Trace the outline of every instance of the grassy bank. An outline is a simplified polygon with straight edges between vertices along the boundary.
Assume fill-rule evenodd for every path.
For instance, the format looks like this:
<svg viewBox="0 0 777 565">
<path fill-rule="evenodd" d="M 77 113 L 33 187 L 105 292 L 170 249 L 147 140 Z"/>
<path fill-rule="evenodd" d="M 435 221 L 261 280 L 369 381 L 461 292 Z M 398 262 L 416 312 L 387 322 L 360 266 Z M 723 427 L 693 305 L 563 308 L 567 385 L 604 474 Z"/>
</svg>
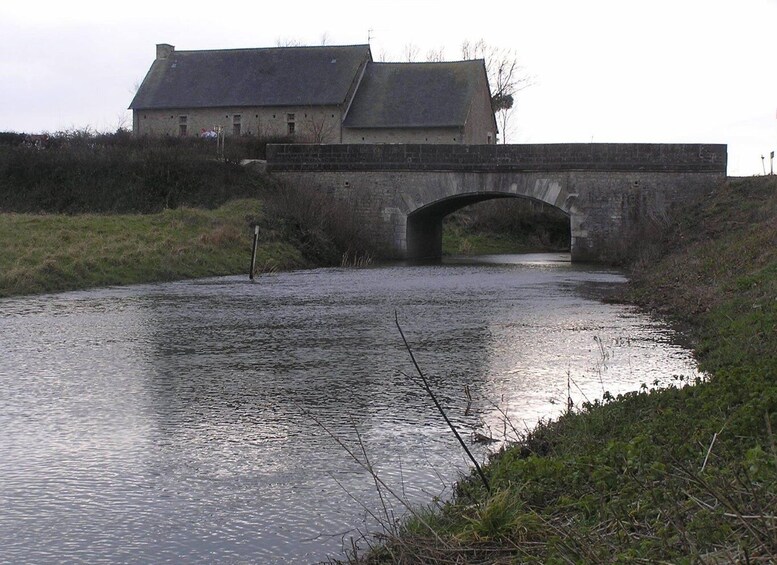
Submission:
<svg viewBox="0 0 777 565">
<path fill-rule="evenodd" d="M 262 220 L 266 217 L 260 200 L 235 200 L 215 210 L 183 208 L 145 215 L 135 214 L 113 215 L 84 214 L 73 216 L 0 213 L 0 296 L 41 293 L 111 285 L 171 280 L 240 273 L 248 274 L 253 232 L 250 224 L 258 221 L 263 228 L 256 259 L 260 269 L 286 269 L 305 265 L 306 261 L 298 249 L 288 242 L 282 241 Z"/>
<path fill-rule="evenodd" d="M 772 563 L 777 561 L 777 314 L 777 182 L 773 177 L 730 180 L 682 215 L 675 228 L 667 232 L 664 259 L 655 264 L 639 264 L 627 298 L 646 307 L 669 313 L 688 326 L 702 367 L 711 376 L 703 382 L 685 383 L 660 391 L 647 390 L 591 404 L 527 433 L 522 442 L 499 454 L 485 469 L 492 488 L 488 493 L 476 476 L 459 484 L 453 500 L 387 531 L 383 545 L 359 559 L 365 563 L 621 563 Z"/>
<path fill-rule="evenodd" d="M 470 229 L 454 224 L 444 225 L 443 236 L 443 255 L 480 255 L 522 253 L 568 250 L 568 247 L 544 244 L 538 240 L 521 235 L 506 233 L 499 233 Z"/>
</svg>

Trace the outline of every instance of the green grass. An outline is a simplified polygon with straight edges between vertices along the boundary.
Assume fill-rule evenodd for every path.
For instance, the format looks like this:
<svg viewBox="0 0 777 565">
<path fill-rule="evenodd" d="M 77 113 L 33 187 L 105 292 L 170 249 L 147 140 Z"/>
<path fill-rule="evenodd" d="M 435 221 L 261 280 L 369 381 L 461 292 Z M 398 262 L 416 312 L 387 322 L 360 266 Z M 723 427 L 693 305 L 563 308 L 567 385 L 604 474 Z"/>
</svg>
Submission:
<svg viewBox="0 0 777 565">
<path fill-rule="evenodd" d="M 504 253 L 526 253 L 530 251 L 537 251 L 537 247 L 531 245 L 523 238 L 507 234 L 474 233 L 454 225 L 444 227 L 442 241 L 442 249 L 443 255 L 496 255 Z"/>
<path fill-rule="evenodd" d="M 304 266 L 306 262 L 296 248 L 285 241 L 277 226 L 265 217 L 261 200 L 244 199 L 230 202 L 215 210 L 182 208 L 153 214 L 100 215 L 92 214 L 69 216 L 0 213 L 0 296 L 53 292 L 110 285 L 172 280 L 249 272 L 253 231 L 250 224 L 258 222 L 262 229 L 256 261 L 260 269 L 271 270 Z"/>
<path fill-rule="evenodd" d="M 415 518 L 387 531 L 384 544 L 359 559 L 365 563 L 747 563 L 777 563 L 777 223 L 777 180 L 773 178 L 732 179 L 701 202 L 685 210 L 674 228 L 667 233 L 663 260 L 638 266 L 627 299 L 671 315 L 686 324 L 707 379 L 694 383 L 677 382 L 670 389 L 642 391 L 596 402 L 529 432 L 520 443 L 497 455 L 485 469 L 492 487 L 488 494 L 476 476 L 459 483 L 453 500 L 428 510 L 423 517 L 433 532 Z"/>
<path fill-rule="evenodd" d="M 443 231 L 443 255 L 477 255 L 523 253 L 531 252 L 557 250 L 551 246 L 544 246 L 535 242 L 531 242 L 527 238 L 507 233 L 496 234 L 465 229 L 455 224 L 446 224 Z"/>
</svg>

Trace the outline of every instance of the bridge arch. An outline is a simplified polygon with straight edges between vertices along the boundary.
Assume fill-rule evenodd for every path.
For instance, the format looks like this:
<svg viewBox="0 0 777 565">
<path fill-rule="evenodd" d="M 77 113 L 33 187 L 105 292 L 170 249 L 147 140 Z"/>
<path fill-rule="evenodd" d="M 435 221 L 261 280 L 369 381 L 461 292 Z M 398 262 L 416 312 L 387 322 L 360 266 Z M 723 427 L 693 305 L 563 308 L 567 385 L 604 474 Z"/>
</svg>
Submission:
<svg viewBox="0 0 777 565">
<path fill-rule="evenodd" d="M 570 210 L 565 210 L 557 206 L 556 202 L 548 202 L 542 199 L 513 192 L 479 192 L 463 193 L 453 196 L 446 196 L 439 200 L 424 205 L 408 213 L 406 222 L 406 252 L 409 259 L 439 258 L 442 254 L 443 222 L 445 217 L 465 207 L 482 202 L 499 199 L 523 199 L 548 204 L 570 217 Z"/>
</svg>

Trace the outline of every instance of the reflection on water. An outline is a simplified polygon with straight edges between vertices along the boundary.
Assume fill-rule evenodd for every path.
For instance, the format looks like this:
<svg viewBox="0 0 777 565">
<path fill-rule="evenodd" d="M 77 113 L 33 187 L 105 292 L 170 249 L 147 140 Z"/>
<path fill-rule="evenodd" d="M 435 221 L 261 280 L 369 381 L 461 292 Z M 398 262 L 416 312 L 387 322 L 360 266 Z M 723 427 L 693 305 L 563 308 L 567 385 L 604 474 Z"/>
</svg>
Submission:
<svg viewBox="0 0 777 565">
<path fill-rule="evenodd" d="M 638 388 L 675 374 L 696 375 L 689 353 L 674 345 L 670 330 L 628 307 L 602 304 L 590 295 L 624 281 L 619 273 L 573 267 L 565 255 L 487 257 L 478 264 L 456 260 L 437 266 L 400 266 L 358 270 L 328 269 L 263 276 L 251 284 L 242 277 L 120 288 L 0 301 L 0 562 L 219 562 L 310 563 L 341 552 L 343 541 L 372 525 L 368 515 L 380 506 L 371 480 L 311 418 L 311 414 L 351 447 L 358 447 L 356 429 L 382 478 L 410 501 L 421 504 L 440 494 L 468 465 L 458 446 L 412 378 L 413 369 L 393 322 L 395 313 L 440 400 L 462 432 L 502 433 L 502 411 L 519 427 L 558 414 L 566 404 L 568 376 L 575 404 Z M 468 413 L 465 386 L 475 400 Z"/>
</svg>

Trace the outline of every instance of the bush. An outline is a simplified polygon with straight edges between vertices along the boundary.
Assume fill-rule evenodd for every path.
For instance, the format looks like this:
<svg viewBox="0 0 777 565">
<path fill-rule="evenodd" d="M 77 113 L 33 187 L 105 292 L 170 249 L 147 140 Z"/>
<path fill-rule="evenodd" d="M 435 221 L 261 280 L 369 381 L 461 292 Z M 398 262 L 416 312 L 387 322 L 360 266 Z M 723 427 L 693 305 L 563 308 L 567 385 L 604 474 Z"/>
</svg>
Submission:
<svg viewBox="0 0 777 565">
<path fill-rule="evenodd" d="M 215 208 L 230 198 L 255 196 L 258 184 L 255 175 L 248 174 L 239 164 L 242 159 L 262 156 L 268 140 L 252 138 L 238 138 L 228 140 L 224 159 L 216 159 L 216 143 L 212 140 L 193 138 L 136 138 L 124 129 L 112 134 L 96 134 L 85 129 L 44 136 L 27 136 L 23 134 L 7 133 L 0 134 L 0 211 L 10 212 L 79 213 L 91 212 L 126 213 L 147 213 L 185 205 Z"/>
<path fill-rule="evenodd" d="M 309 261 L 317 265 L 366 264 L 373 257 L 380 255 L 381 250 L 375 248 L 363 225 L 346 203 L 311 186 L 301 185 L 272 185 L 268 184 L 261 195 L 267 209 L 267 220 L 275 222 L 280 219 L 284 235 L 282 239 L 295 245 Z"/>
</svg>

